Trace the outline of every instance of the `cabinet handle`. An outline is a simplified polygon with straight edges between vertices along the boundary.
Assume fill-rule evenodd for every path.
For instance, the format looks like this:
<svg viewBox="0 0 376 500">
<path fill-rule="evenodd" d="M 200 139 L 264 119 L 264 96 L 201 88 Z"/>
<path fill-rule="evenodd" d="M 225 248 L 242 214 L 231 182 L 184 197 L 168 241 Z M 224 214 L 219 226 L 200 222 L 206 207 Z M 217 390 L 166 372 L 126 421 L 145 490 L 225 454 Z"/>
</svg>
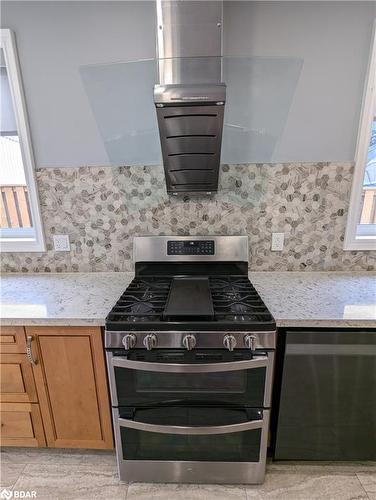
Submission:
<svg viewBox="0 0 376 500">
<path fill-rule="evenodd" d="M 38 362 L 34 359 L 32 350 L 32 346 L 33 336 L 28 335 L 27 338 L 27 342 L 26 355 L 28 360 L 31 364 L 35 366 Z"/>
</svg>

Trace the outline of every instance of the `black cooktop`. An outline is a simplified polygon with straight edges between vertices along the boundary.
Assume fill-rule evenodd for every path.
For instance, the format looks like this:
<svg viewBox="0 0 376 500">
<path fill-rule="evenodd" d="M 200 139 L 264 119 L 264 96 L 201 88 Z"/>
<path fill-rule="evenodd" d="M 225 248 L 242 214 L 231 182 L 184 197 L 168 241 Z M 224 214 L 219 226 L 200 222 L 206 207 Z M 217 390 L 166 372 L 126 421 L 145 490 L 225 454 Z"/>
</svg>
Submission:
<svg viewBox="0 0 376 500">
<path fill-rule="evenodd" d="M 110 331 L 128 330 L 210 330 L 271 331 L 276 329 L 275 321 L 252 284 L 246 276 L 213 275 L 215 276 L 186 276 L 182 277 L 166 276 L 136 276 L 114 306 L 106 319 L 106 329 Z"/>
</svg>

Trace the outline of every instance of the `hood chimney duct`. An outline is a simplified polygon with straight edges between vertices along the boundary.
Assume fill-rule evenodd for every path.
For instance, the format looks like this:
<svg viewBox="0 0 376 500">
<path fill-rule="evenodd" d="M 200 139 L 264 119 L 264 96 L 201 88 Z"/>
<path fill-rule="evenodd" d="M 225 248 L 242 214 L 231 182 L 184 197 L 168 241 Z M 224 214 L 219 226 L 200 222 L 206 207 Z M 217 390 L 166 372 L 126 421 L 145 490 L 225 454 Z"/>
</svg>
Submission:
<svg viewBox="0 0 376 500">
<path fill-rule="evenodd" d="M 156 0 L 157 18 L 157 57 L 159 82 L 154 89 L 154 95 L 168 194 L 188 193 L 209 193 L 217 191 L 221 148 L 226 87 L 222 81 L 222 35 L 223 1 L 208 1 Z"/>
</svg>

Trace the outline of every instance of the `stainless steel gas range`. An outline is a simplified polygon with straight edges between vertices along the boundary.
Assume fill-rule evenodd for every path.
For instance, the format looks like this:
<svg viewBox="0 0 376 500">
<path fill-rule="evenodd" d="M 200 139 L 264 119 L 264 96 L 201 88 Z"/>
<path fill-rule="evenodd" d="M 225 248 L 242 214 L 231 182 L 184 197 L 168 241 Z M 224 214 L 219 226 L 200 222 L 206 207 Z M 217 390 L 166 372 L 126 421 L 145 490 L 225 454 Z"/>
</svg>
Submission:
<svg viewBox="0 0 376 500">
<path fill-rule="evenodd" d="M 248 278 L 248 240 L 246 236 L 216 236 L 198 237 L 173 236 L 169 237 L 138 237 L 134 239 L 135 277 L 106 318 L 105 344 L 110 385 L 117 456 L 120 479 L 126 481 L 214 483 L 260 483 L 264 480 L 276 335 L 275 321 Z"/>
</svg>

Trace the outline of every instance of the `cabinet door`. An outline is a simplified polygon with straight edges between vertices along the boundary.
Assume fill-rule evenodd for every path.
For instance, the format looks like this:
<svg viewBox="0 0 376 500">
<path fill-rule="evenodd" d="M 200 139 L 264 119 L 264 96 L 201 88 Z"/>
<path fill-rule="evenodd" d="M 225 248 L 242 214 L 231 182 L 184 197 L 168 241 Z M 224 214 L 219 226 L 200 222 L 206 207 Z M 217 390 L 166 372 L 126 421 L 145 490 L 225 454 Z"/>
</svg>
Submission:
<svg viewBox="0 0 376 500">
<path fill-rule="evenodd" d="M 37 403 L 38 401 L 35 387 L 34 378 L 30 362 L 26 359 L 26 354 L 0 354 L 0 402 L 20 402 L 32 402 Z"/>
<path fill-rule="evenodd" d="M 100 328 L 68 327 L 33 327 L 25 329 L 27 334 L 33 336 L 34 355 L 37 359 L 37 364 L 33 367 L 48 446 L 55 447 L 84 448 L 113 448 L 109 400 Z"/>
<path fill-rule="evenodd" d="M 10 327 L 2 326 L 0 329 L 0 353 L 26 353 L 26 345 L 25 332 L 23 327 Z"/>
<path fill-rule="evenodd" d="M 0 442 L 1 446 L 28 446 L 41 447 L 46 445 L 40 411 L 38 404 L 22 403 L 2 403 L 0 415 L 1 429 L 1 435 Z"/>
</svg>

